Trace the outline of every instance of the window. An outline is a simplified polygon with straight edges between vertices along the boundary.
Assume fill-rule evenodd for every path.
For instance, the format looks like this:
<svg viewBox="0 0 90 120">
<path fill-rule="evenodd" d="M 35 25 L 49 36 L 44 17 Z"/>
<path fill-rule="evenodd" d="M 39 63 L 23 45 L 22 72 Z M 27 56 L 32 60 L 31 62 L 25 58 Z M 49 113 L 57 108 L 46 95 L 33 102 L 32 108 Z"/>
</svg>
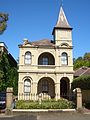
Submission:
<svg viewBox="0 0 90 120">
<path fill-rule="evenodd" d="M 48 80 L 43 80 L 42 83 L 42 92 L 46 92 L 47 94 L 48 90 Z"/>
<path fill-rule="evenodd" d="M 68 65 L 68 58 L 67 53 L 62 53 L 61 58 L 61 64 L 64 65 Z"/>
<path fill-rule="evenodd" d="M 30 52 L 26 52 L 25 55 L 25 64 L 31 64 L 31 53 Z"/>
<path fill-rule="evenodd" d="M 31 83 L 29 79 L 26 79 L 24 82 L 24 92 L 26 93 L 30 93 L 31 89 Z"/>
<path fill-rule="evenodd" d="M 47 57 L 43 57 L 42 60 L 42 65 L 48 65 L 48 58 Z"/>
</svg>

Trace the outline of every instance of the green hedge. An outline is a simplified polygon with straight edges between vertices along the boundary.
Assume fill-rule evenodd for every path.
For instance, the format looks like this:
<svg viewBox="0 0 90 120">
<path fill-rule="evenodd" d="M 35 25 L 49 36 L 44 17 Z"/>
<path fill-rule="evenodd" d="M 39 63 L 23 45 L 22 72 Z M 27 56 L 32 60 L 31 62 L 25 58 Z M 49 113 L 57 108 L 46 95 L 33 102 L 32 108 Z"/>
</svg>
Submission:
<svg viewBox="0 0 90 120">
<path fill-rule="evenodd" d="M 46 100 L 45 102 L 45 100 L 41 102 L 41 105 L 37 100 L 36 102 L 30 101 L 26 101 L 20 100 L 16 102 L 16 109 L 71 109 L 75 107 L 74 103 L 67 101 L 69 100 L 63 99 L 61 99 L 57 101 L 53 100 Z"/>
<path fill-rule="evenodd" d="M 72 83 L 72 89 L 79 88 L 81 88 L 83 90 L 90 90 L 90 75 L 86 76 L 82 75 L 82 76 L 75 78 Z"/>
</svg>

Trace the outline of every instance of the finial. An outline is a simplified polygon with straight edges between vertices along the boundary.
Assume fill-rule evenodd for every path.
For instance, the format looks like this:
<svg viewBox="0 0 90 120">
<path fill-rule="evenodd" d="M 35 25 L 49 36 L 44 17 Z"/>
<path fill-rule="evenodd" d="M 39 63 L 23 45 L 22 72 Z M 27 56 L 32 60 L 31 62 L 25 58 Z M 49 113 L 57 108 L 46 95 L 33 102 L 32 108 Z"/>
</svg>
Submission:
<svg viewBox="0 0 90 120">
<path fill-rule="evenodd" d="M 63 0 L 61 0 L 61 8 L 63 5 Z"/>
<path fill-rule="evenodd" d="M 26 38 L 23 39 L 24 44 L 26 44 L 28 41 L 28 39 Z"/>
</svg>

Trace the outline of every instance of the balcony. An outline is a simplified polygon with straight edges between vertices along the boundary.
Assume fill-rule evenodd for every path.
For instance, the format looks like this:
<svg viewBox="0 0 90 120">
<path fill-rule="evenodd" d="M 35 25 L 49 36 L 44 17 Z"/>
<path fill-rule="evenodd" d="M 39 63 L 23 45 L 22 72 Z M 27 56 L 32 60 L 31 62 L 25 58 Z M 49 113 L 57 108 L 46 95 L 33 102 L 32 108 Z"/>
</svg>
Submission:
<svg viewBox="0 0 90 120">
<path fill-rule="evenodd" d="M 17 71 L 22 72 L 31 72 L 32 73 L 36 72 L 43 73 L 41 72 L 50 73 L 52 72 L 53 73 L 67 73 L 65 72 L 69 73 L 67 72 L 73 72 L 73 66 L 62 66 L 48 65 L 19 65 L 19 70 Z"/>
</svg>

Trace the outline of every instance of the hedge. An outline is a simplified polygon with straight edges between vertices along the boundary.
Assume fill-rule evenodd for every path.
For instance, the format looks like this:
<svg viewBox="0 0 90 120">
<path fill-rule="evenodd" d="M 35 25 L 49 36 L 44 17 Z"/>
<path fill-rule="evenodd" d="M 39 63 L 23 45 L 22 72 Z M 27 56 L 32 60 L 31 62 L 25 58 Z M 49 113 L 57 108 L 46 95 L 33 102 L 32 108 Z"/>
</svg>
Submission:
<svg viewBox="0 0 90 120">
<path fill-rule="evenodd" d="M 45 100 L 41 102 L 41 105 L 37 100 L 36 102 L 30 101 L 26 101 L 20 100 L 16 102 L 16 109 L 71 109 L 75 107 L 74 103 L 67 101 L 69 100 L 63 99 L 61 99 L 57 101 L 53 100 Z"/>
<path fill-rule="evenodd" d="M 86 76 L 82 75 L 82 76 L 75 78 L 72 83 L 72 89 L 79 88 L 81 88 L 83 90 L 90 90 L 90 75 Z"/>
</svg>

